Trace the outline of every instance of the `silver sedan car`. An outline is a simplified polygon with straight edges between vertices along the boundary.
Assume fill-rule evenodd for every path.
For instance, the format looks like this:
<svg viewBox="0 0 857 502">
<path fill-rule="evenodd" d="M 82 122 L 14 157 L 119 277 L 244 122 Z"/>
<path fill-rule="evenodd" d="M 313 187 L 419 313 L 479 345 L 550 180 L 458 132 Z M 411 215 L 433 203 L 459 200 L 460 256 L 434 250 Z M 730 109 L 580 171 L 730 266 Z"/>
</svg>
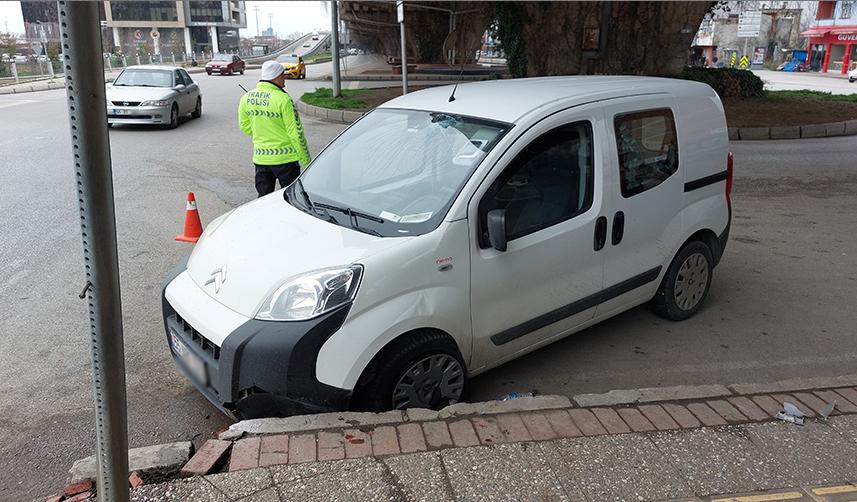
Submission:
<svg viewBox="0 0 857 502">
<path fill-rule="evenodd" d="M 114 124 L 161 124 L 173 128 L 178 127 L 180 115 L 190 114 L 194 118 L 200 117 L 202 112 L 202 97 L 198 85 L 184 69 L 170 66 L 140 65 L 126 67 L 106 89 L 108 122 L 110 126 Z"/>
</svg>

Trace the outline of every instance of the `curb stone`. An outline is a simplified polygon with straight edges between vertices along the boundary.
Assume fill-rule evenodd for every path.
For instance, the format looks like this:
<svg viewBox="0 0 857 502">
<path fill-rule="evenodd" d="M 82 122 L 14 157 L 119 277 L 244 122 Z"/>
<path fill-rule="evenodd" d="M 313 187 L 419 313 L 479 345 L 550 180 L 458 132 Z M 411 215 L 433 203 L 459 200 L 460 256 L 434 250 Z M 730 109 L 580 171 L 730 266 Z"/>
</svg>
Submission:
<svg viewBox="0 0 857 502">
<path fill-rule="evenodd" d="M 857 119 L 841 122 L 818 124 L 810 124 L 799 126 L 750 127 L 737 128 L 733 127 L 728 127 L 728 135 L 730 140 L 769 140 L 831 137 L 857 135 Z"/>
<path fill-rule="evenodd" d="M 135 471 L 147 482 L 154 482 L 173 477 L 188 460 L 192 449 L 192 442 L 184 441 L 131 449 L 128 451 L 129 463 L 129 473 Z M 91 456 L 75 461 L 69 471 L 71 484 L 87 480 L 93 480 L 97 478 L 97 468 L 95 456 Z"/>
<path fill-rule="evenodd" d="M 579 407 L 611 406 L 664 401 L 685 400 L 729 396 L 733 393 L 726 387 L 721 385 L 704 385 L 700 386 L 683 386 L 612 390 L 606 393 L 598 394 L 582 394 L 573 396 L 572 399 Z"/>
<path fill-rule="evenodd" d="M 796 379 L 785 380 L 761 384 L 734 384 L 727 386 L 735 395 L 761 394 L 800 391 L 821 388 L 831 388 L 857 386 L 857 374 L 851 374 L 834 377 L 827 377 Z"/>
<path fill-rule="evenodd" d="M 297 105 L 298 109 L 301 114 L 336 123 L 345 124 L 351 124 L 365 114 L 365 112 L 352 111 L 348 110 L 334 110 L 307 104 L 298 98 Z"/>
</svg>

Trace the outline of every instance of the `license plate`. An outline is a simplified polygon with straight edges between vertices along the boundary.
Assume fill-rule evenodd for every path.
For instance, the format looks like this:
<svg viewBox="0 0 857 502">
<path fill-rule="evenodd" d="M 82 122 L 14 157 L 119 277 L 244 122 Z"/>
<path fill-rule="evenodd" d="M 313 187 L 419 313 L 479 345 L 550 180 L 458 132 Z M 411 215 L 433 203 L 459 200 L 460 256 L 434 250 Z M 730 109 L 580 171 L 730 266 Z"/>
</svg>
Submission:
<svg viewBox="0 0 857 502">
<path fill-rule="evenodd" d="M 175 333 L 171 333 L 171 345 L 175 354 L 183 361 L 184 365 L 193 378 L 203 385 L 207 384 L 206 378 L 205 363 L 184 344 Z"/>
<path fill-rule="evenodd" d="M 125 115 L 131 113 L 127 110 L 117 109 L 113 112 L 117 115 Z"/>
</svg>

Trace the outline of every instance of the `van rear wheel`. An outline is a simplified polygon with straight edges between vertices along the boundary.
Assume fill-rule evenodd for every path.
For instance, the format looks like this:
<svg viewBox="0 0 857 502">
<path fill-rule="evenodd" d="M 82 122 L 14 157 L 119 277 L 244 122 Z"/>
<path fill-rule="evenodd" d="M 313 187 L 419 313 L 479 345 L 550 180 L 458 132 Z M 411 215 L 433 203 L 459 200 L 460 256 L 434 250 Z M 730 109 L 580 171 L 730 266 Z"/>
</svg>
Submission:
<svg viewBox="0 0 857 502">
<path fill-rule="evenodd" d="M 430 331 L 417 331 L 403 336 L 384 349 L 373 360 L 355 389 L 354 409 L 378 412 L 393 409 L 421 408 L 438 409 L 459 402 L 463 394 L 466 378 L 465 366 L 455 343 L 446 334 Z"/>
<path fill-rule="evenodd" d="M 698 311 L 707 295 L 710 288 L 713 268 L 713 258 L 710 248 L 704 243 L 700 241 L 693 241 L 684 246 L 674 258 L 661 283 L 652 302 L 653 309 L 659 315 L 669 320 L 678 321 L 686 319 L 692 316 Z"/>
</svg>

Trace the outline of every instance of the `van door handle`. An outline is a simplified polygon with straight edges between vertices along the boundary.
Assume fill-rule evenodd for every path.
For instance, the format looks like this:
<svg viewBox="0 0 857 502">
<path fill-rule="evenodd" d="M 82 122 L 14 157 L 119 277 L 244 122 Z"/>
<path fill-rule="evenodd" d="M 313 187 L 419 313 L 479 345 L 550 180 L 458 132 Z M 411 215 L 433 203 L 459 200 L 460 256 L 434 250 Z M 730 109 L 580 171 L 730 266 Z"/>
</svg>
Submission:
<svg viewBox="0 0 857 502">
<path fill-rule="evenodd" d="M 620 243 L 623 237 L 624 231 L 624 213 L 621 211 L 619 211 L 614 214 L 611 241 L 612 245 L 616 245 Z"/>
<path fill-rule="evenodd" d="M 607 219 L 604 215 L 597 218 L 595 226 L 594 247 L 594 251 L 600 251 L 604 246 L 606 241 L 607 225 Z"/>
</svg>

